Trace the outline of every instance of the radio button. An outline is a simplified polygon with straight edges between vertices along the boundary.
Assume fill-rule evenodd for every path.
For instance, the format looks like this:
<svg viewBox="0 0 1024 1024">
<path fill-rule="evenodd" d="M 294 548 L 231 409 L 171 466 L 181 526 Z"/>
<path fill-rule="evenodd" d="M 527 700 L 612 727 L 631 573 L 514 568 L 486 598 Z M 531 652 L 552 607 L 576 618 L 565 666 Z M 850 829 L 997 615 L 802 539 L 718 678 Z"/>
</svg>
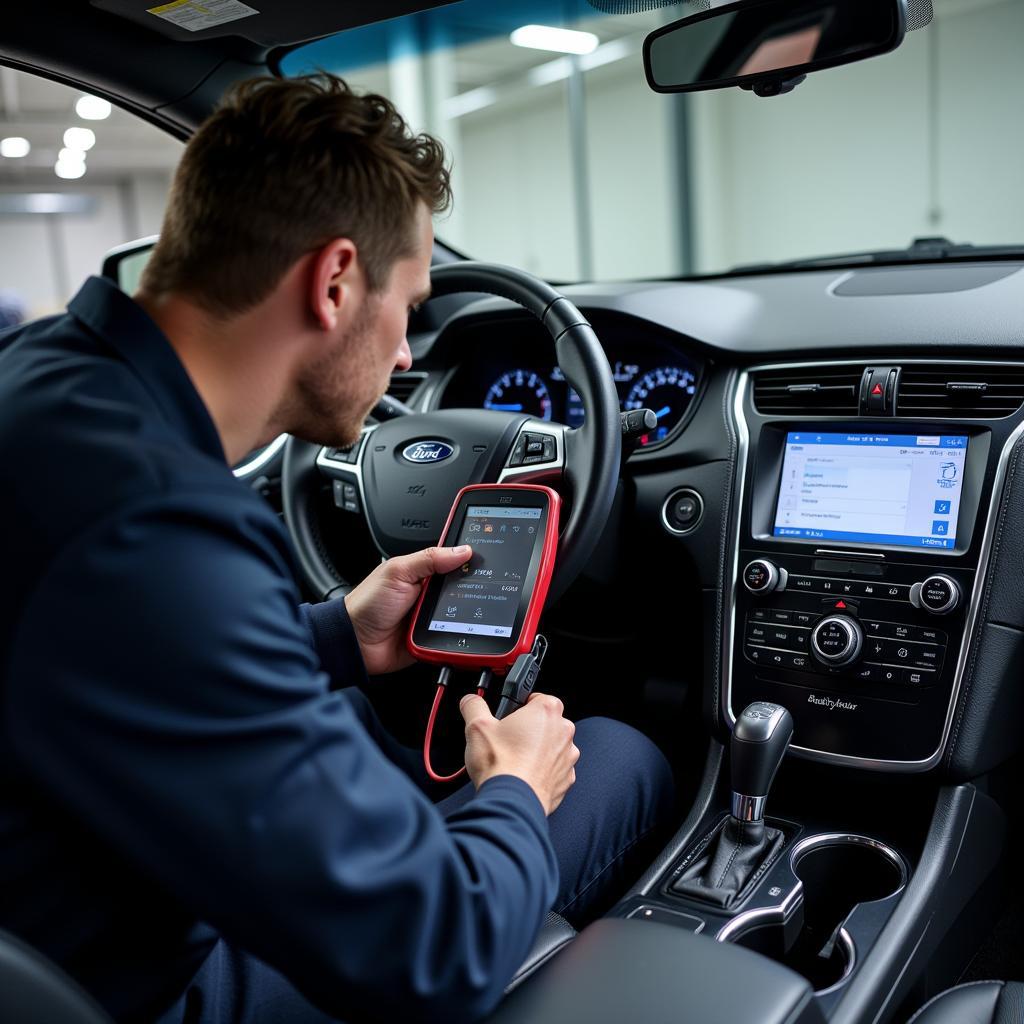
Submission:
<svg viewBox="0 0 1024 1024">
<path fill-rule="evenodd" d="M 805 576 L 790 574 L 787 585 L 787 589 L 810 592 L 816 592 L 816 584 L 820 581 L 815 577 Z"/>
<path fill-rule="evenodd" d="M 770 613 L 770 618 L 772 622 L 790 624 L 793 620 L 794 612 L 783 610 L 775 610 Z"/>
<path fill-rule="evenodd" d="M 756 623 L 750 623 L 747 629 L 746 640 L 751 643 L 762 645 L 767 644 L 768 636 L 768 626 Z"/>
<path fill-rule="evenodd" d="M 910 588 L 908 585 L 886 584 L 881 584 L 875 596 L 886 600 L 905 601 L 909 601 L 910 597 Z"/>
<path fill-rule="evenodd" d="M 778 588 L 783 579 L 777 567 L 770 561 L 763 559 L 755 559 L 745 566 L 742 577 L 745 587 L 753 594 L 767 594 Z"/>
<path fill-rule="evenodd" d="M 768 610 L 763 608 L 756 608 L 748 612 L 748 621 L 754 620 L 757 621 L 768 621 L 770 617 L 770 614 Z"/>
<path fill-rule="evenodd" d="M 881 680 L 881 666 L 869 663 L 858 666 L 853 673 L 853 677 L 859 681 L 868 682 L 877 682 Z"/>
<path fill-rule="evenodd" d="M 811 669 L 810 660 L 806 654 L 788 654 L 783 656 L 784 658 L 783 664 L 786 667 L 801 671 L 806 671 Z"/>
<path fill-rule="evenodd" d="M 921 645 L 915 653 L 915 657 L 911 660 L 910 664 L 916 668 L 922 668 L 936 670 L 941 666 L 945 650 L 945 648 L 935 645 Z"/>
<path fill-rule="evenodd" d="M 881 595 L 884 585 L 877 582 L 871 582 L 853 581 L 852 585 L 851 596 L 864 597 L 877 597 Z"/>
<path fill-rule="evenodd" d="M 809 627 L 814 625 L 817 621 L 819 616 L 810 613 L 800 612 L 793 612 L 793 623 L 798 626 Z"/>
<path fill-rule="evenodd" d="M 870 636 L 885 636 L 885 626 L 888 624 L 875 620 L 868 620 L 862 619 L 861 622 L 865 632 Z"/>
<path fill-rule="evenodd" d="M 879 666 L 879 681 L 886 683 L 899 683 L 903 681 L 903 670 L 897 667 L 886 666 Z"/>
<path fill-rule="evenodd" d="M 856 620 L 841 615 L 825 616 L 815 627 L 811 635 L 811 646 L 814 653 L 822 662 L 835 667 L 842 667 L 855 661 L 860 653 L 863 640 L 863 634 Z"/>
<path fill-rule="evenodd" d="M 915 588 L 914 602 L 933 614 L 947 614 L 955 609 L 959 605 L 961 594 L 960 589 L 957 583 L 949 577 L 942 575 L 933 575 Z"/>
<path fill-rule="evenodd" d="M 948 638 L 946 634 L 936 629 L 923 627 L 912 627 L 913 631 L 913 638 L 921 642 L 932 643 L 943 645 L 947 642 Z"/>
<path fill-rule="evenodd" d="M 936 675 L 933 671 L 916 669 L 911 668 L 903 670 L 903 680 L 904 684 L 917 687 L 931 685 L 935 682 Z"/>
</svg>

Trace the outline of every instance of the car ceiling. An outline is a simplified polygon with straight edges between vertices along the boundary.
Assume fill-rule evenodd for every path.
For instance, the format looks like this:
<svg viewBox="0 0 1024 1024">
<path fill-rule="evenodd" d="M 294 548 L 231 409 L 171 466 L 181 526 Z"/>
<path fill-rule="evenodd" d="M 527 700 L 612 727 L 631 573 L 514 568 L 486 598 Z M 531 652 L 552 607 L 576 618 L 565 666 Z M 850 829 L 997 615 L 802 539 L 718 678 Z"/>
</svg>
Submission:
<svg viewBox="0 0 1024 1024">
<path fill-rule="evenodd" d="M 183 138 L 203 119 L 230 83 L 266 71 L 268 55 L 276 49 L 368 23 L 447 6 L 458 0 L 360 0 L 255 0 L 246 6 L 258 7 L 257 14 L 210 29 L 192 33 L 153 15 L 154 0 L 96 0 L 86 5 L 79 0 L 41 0 L 6 11 L 0 37 L 0 63 L 69 84 L 109 99 Z"/>
</svg>

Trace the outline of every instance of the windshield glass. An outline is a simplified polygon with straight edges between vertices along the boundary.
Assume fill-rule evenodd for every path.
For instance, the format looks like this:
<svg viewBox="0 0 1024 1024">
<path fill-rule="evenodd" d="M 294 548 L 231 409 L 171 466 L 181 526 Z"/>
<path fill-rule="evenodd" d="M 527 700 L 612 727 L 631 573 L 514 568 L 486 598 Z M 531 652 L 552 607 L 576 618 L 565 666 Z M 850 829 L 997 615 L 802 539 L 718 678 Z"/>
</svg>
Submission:
<svg viewBox="0 0 1024 1024">
<path fill-rule="evenodd" d="M 415 127 L 433 132 L 446 143 L 454 159 L 455 210 L 437 225 L 437 236 L 473 258 L 504 262 L 557 281 L 675 276 L 718 272 L 740 265 L 875 249 L 904 249 L 916 237 L 942 235 L 960 243 L 1007 244 L 1024 241 L 1024 207 L 1019 186 L 1024 137 L 1016 128 L 1024 71 L 1018 48 L 1024 33 L 1024 3 L 1019 0 L 935 0 L 935 19 L 889 55 L 814 74 L 791 94 L 766 100 L 737 89 L 674 96 L 654 94 L 646 84 L 640 48 L 647 32 L 695 11 L 689 4 L 624 16 L 603 16 L 583 0 L 496 3 L 492 0 L 465 0 L 447 7 L 348 32 L 301 47 L 285 56 L 280 69 L 289 76 L 322 68 L 340 74 L 354 86 L 387 94 Z M 584 53 L 576 55 L 515 45 L 511 34 L 527 25 L 566 28 L 590 34 L 568 40 Z M 534 44 L 565 45 L 541 31 Z"/>
</svg>

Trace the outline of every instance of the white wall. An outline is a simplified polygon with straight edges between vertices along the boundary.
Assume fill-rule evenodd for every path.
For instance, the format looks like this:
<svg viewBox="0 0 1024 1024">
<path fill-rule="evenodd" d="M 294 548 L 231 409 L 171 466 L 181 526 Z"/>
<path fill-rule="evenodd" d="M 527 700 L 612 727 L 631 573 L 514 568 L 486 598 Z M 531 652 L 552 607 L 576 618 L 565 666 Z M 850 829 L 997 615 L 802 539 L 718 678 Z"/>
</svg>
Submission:
<svg viewBox="0 0 1024 1024">
<path fill-rule="evenodd" d="M 1020 169 L 1024 161 L 1024 136 L 1020 129 L 1020 98 L 1024 77 L 1020 55 L 1024 34 L 1024 2 L 1008 0 L 994 3 L 948 3 L 938 6 L 935 23 L 925 30 L 909 34 L 901 48 L 887 56 L 817 74 L 787 96 L 767 100 L 736 90 L 693 95 L 691 102 L 695 161 L 698 269 L 713 270 L 737 264 L 883 247 L 905 247 L 917 236 L 943 234 L 955 239 L 980 243 L 1024 241 L 1024 200 L 1020 192 Z M 930 92 L 931 61 L 937 57 L 937 95 Z"/>
<path fill-rule="evenodd" d="M 67 192 L 92 198 L 97 203 L 94 212 L 87 214 L 0 216 L 0 290 L 12 290 L 24 300 L 29 317 L 45 315 L 62 309 L 86 277 L 100 272 L 103 258 L 108 250 L 133 238 L 159 232 L 169 179 L 163 174 L 146 174 L 131 178 L 120 184 L 82 184 L 70 187 L 49 182 L 3 187 L 5 192 Z"/>
</svg>

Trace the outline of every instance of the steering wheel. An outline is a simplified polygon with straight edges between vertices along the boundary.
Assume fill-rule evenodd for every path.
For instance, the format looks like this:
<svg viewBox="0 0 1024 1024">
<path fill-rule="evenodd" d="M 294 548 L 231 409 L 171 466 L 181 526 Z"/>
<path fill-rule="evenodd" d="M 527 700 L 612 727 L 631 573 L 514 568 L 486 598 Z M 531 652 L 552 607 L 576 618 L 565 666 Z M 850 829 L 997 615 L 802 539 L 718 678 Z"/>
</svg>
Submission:
<svg viewBox="0 0 1024 1024">
<path fill-rule="evenodd" d="M 517 269 L 477 262 L 457 262 L 432 268 L 432 296 L 466 292 L 493 294 L 514 301 L 539 319 L 555 342 L 557 364 L 580 397 L 586 414 L 583 426 L 573 429 L 517 413 L 477 409 L 454 409 L 404 415 L 364 429 L 358 442 L 348 451 L 321 447 L 290 436 L 285 447 L 282 475 L 283 510 L 306 586 L 322 600 L 345 593 L 350 587 L 333 565 L 322 537 L 314 499 L 325 477 L 331 482 L 338 505 L 363 514 L 378 550 L 386 558 L 437 544 L 457 492 L 467 484 L 543 482 L 561 491 L 567 500 L 549 600 L 565 592 L 593 553 L 611 510 L 620 467 L 621 433 L 618 397 L 607 358 L 591 326 L 574 305 L 542 280 Z"/>
</svg>

